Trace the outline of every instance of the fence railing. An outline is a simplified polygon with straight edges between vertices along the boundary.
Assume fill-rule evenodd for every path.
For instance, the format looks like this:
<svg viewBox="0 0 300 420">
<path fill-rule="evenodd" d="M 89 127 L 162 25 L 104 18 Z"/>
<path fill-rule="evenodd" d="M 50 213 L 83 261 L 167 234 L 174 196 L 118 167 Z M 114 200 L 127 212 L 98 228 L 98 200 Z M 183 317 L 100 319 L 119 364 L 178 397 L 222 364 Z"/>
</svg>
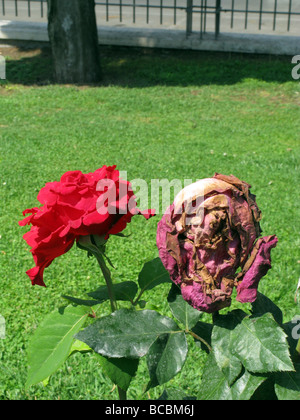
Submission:
<svg viewBox="0 0 300 420">
<path fill-rule="evenodd" d="M 206 32 L 213 32 L 216 38 L 222 32 L 243 32 L 272 33 L 300 35 L 300 0 L 105 0 L 99 1 L 95 0 L 98 25 L 118 25 L 144 27 L 148 24 L 151 28 L 162 27 L 185 30 L 188 36 L 193 32 L 198 32 L 201 38 Z M 21 20 L 33 20 L 42 21 L 47 19 L 47 0 L 0 0 L 0 19 Z"/>
<path fill-rule="evenodd" d="M 1 0 L 1 9 L 3 17 L 9 14 L 9 15 L 14 14 L 15 17 L 19 17 L 21 12 L 21 16 L 26 17 L 32 17 L 32 8 L 34 7 L 36 13 L 36 6 L 39 2 L 39 9 L 41 18 L 46 17 L 47 13 L 47 0 Z"/>
</svg>

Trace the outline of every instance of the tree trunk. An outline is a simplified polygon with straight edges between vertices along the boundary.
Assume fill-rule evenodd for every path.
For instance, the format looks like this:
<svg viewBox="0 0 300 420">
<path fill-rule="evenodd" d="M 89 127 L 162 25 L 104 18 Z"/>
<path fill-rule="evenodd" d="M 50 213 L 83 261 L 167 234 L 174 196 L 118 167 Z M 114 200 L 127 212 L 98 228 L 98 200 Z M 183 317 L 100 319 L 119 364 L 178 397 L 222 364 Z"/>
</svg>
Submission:
<svg viewBox="0 0 300 420">
<path fill-rule="evenodd" d="M 59 83 L 77 83 L 81 84 L 90 83 L 98 83 L 101 79 L 101 70 L 95 9 L 95 4 L 94 0 L 48 0 L 48 32 L 52 50 L 56 80 Z"/>
</svg>

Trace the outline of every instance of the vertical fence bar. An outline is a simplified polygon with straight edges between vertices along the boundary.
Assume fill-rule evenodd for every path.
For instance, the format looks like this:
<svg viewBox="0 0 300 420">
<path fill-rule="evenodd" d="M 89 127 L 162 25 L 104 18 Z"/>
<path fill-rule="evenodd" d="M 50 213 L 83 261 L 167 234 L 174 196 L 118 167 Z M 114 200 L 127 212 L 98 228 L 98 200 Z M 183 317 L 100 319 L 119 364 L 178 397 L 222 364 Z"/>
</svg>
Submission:
<svg viewBox="0 0 300 420">
<path fill-rule="evenodd" d="M 192 33 L 192 29 L 193 11 L 193 0 L 187 0 L 186 13 L 187 13 L 186 28 L 186 35 L 188 36 Z"/>
<path fill-rule="evenodd" d="M 263 5 L 263 0 L 260 0 L 260 4 L 259 17 L 259 30 L 261 30 L 262 22 Z"/>
<path fill-rule="evenodd" d="M 121 23 L 123 19 L 122 12 L 122 0 L 119 0 L 119 19 Z"/>
<path fill-rule="evenodd" d="M 216 4 L 215 19 L 215 38 L 218 38 L 220 31 L 220 26 L 221 8 L 221 0 L 216 0 Z"/>
<path fill-rule="evenodd" d="M 207 0 L 205 0 L 204 7 L 204 33 L 206 33 L 207 19 Z"/>
<path fill-rule="evenodd" d="M 2 14 L 5 15 L 5 2 L 6 1 L 2 0 Z"/>
<path fill-rule="evenodd" d="M 292 4 L 292 0 L 290 0 L 289 3 L 288 18 L 288 23 L 287 30 L 290 31 L 291 17 Z"/>
<path fill-rule="evenodd" d="M 136 23 L 136 0 L 133 0 L 133 23 Z"/>
<path fill-rule="evenodd" d="M 43 0 L 41 0 L 40 4 L 41 8 L 41 16 L 43 19 L 44 15 Z"/>
<path fill-rule="evenodd" d="M 231 29 L 233 28 L 234 20 L 234 10 L 235 2 L 236 1 L 232 0 L 231 11 Z"/>
<path fill-rule="evenodd" d="M 246 0 L 246 4 L 245 17 L 245 27 L 244 27 L 246 31 L 248 24 L 248 16 L 249 4 L 249 0 Z"/>
<path fill-rule="evenodd" d="M 106 22 L 110 21 L 109 20 L 109 5 L 108 0 L 106 0 Z"/>
<path fill-rule="evenodd" d="M 30 0 L 28 0 L 28 17 L 31 17 L 31 4 Z"/>
<path fill-rule="evenodd" d="M 18 17 L 18 5 L 17 0 L 15 0 L 15 16 Z"/>
<path fill-rule="evenodd" d="M 274 3 L 274 9 L 273 24 L 273 30 L 274 32 L 276 28 L 276 24 L 277 10 L 277 0 L 275 0 Z"/>
<path fill-rule="evenodd" d="M 205 0 L 201 0 L 200 9 L 200 39 L 202 39 L 203 34 L 204 30 L 203 25 L 204 27 L 203 18 L 203 1 Z"/>
<path fill-rule="evenodd" d="M 146 17 L 146 23 L 149 24 L 149 0 L 147 0 L 147 4 Z"/>
<path fill-rule="evenodd" d="M 163 22 L 163 0 L 160 0 L 160 23 L 162 26 Z"/>
<path fill-rule="evenodd" d="M 174 0 L 174 17 L 173 21 L 174 25 L 176 25 L 177 19 L 177 0 Z"/>
</svg>

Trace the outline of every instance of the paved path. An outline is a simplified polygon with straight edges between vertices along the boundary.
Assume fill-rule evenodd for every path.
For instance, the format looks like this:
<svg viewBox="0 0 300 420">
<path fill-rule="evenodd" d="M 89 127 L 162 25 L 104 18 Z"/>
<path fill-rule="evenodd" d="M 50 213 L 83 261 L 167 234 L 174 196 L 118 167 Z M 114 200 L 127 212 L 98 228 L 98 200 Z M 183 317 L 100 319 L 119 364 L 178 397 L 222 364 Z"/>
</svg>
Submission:
<svg viewBox="0 0 300 420">
<path fill-rule="evenodd" d="M 147 24 L 147 0 L 136 0 L 136 5 L 142 5 L 145 7 L 136 7 L 135 12 L 135 24 L 133 20 L 134 11 L 133 7 L 109 6 L 107 11 L 106 6 L 97 5 L 96 12 L 98 25 L 136 27 L 182 29 L 186 29 L 186 14 L 185 10 L 177 10 L 176 15 L 176 24 L 174 24 L 174 11 L 172 7 L 175 1 L 178 7 L 187 5 L 185 0 L 149 0 L 149 4 L 157 7 L 150 7 L 148 16 L 149 20 Z M 276 30 L 273 32 L 274 14 L 274 8 L 275 0 L 263 0 L 263 10 L 273 13 L 263 14 L 261 28 L 259 31 L 259 13 L 248 13 L 247 31 L 245 28 L 245 13 L 239 13 L 223 12 L 221 16 L 221 32 L 226 33 L 272 34 L 283 35 L 300 35 L 300 15 L 291 17 L 290 30 L 288 33 L 287 29 L 288 19 L 287 15 L 277 15 L 276 20 Z M 40 22 L 45 22 L 47 19 L 47 9 L 46 4 L 38 0 L 33 1 L 23 0 L 0 0 L 0 19 Z M 207 14 L 206 29 L 209 32 L 213 32 L 215 27 L 215 19 L 213 14 Z M 289 10 L 289 0 L 277 0 L 277 11 L 286 12 Z M 194 13 L 193 26 L 193 31 L 200 31 L 200 13 Z M 249 11 L 259 10 L 260 0 L 249 0 Z M 246 0 L 234 0 L 234 6 L 236 9 L 245 10 Z M 293 0 L 293 6 L 292 11 L 300 13 L 300 0 Z M 232 0 L 222 0 L 222 9 L 231 9 Z M 109 3 L 119 3 L 120 1 L 127 4 L 132 4 L 134 0 L 109 0 Z M 207 0 L 207 6 L 215 5 L 215 0 Z M 200 5 L 201 0 L 194 0 L 194 5 Z M 161 5 L 161 1 L 164 7 L 169 7 L 162 10 L 159 6 Z M 122 20 L 120 23 L 120 10 L 122 14 Z M 233 17 L 233 28 L 230 27 Z M 17 7 L 18 16 L 16 16 L 16 3 Z"/>
</svg>

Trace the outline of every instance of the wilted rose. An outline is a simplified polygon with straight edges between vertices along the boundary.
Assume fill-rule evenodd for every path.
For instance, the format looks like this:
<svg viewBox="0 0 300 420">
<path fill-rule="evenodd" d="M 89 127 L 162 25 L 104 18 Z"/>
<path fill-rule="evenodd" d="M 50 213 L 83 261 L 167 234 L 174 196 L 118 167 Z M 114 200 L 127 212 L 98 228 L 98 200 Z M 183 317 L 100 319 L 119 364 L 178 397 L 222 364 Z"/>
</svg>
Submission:
<svg viewBox="0 0 300 420">
<path fill-rule="evenodd" d="M 257 296 L 257 288 L 260 280 L 267 272 L 271 266 L 270 250 L 277 245 L 276 235 L 260 237 L 261 233 L 260 225 L 261 213 L 256 203 L 255 196 L 250 193 L 251 186 L 232 175 L 228 176 L 215 174 L 213 178 L 203 179 L 183 189 L 176 197 L 173 204 L 169 207 L 158 225 L 157 236 L 157 243 L 160 257 L 165 267 L 169 271 L 172 281 L 180 287 L 183 298 L 196 309 L 207 312 L 213 312 L 221 309 L 230 306 L 233 289 L 237 288 L 237 300 L 241 302 L 254 302 Z"/>
<path fill-rule="evenodd" d="M 18 223 L 22 226 L 31 225 L 31 229 L 23 236 L 29 245 L 35 262 L 35 267 L 26 271 L 33 284 L 44 286 L 43 276 L 44 270 L 57 257 L 65 253 L 73 246 L 74 242 L 83 236 L 90 235 L 102 236 L 106 239 L 111 235 L 120 233 L 135 214 L 143 214 L 147 219 L 155 213 L 150 210 L 141 212 L 136 206 L 135 197 L 129 182 L 120 179 L 116 166 L 104 166 L 92 173 L 84 174 L 80 171 L 74 171 L 66 172 L 61 178 L 59 182 L 49 182 L 42 188 L 37 197 L 42 206 L 25 210 L 22 215 L 32 214 Z"/>
</svg>

